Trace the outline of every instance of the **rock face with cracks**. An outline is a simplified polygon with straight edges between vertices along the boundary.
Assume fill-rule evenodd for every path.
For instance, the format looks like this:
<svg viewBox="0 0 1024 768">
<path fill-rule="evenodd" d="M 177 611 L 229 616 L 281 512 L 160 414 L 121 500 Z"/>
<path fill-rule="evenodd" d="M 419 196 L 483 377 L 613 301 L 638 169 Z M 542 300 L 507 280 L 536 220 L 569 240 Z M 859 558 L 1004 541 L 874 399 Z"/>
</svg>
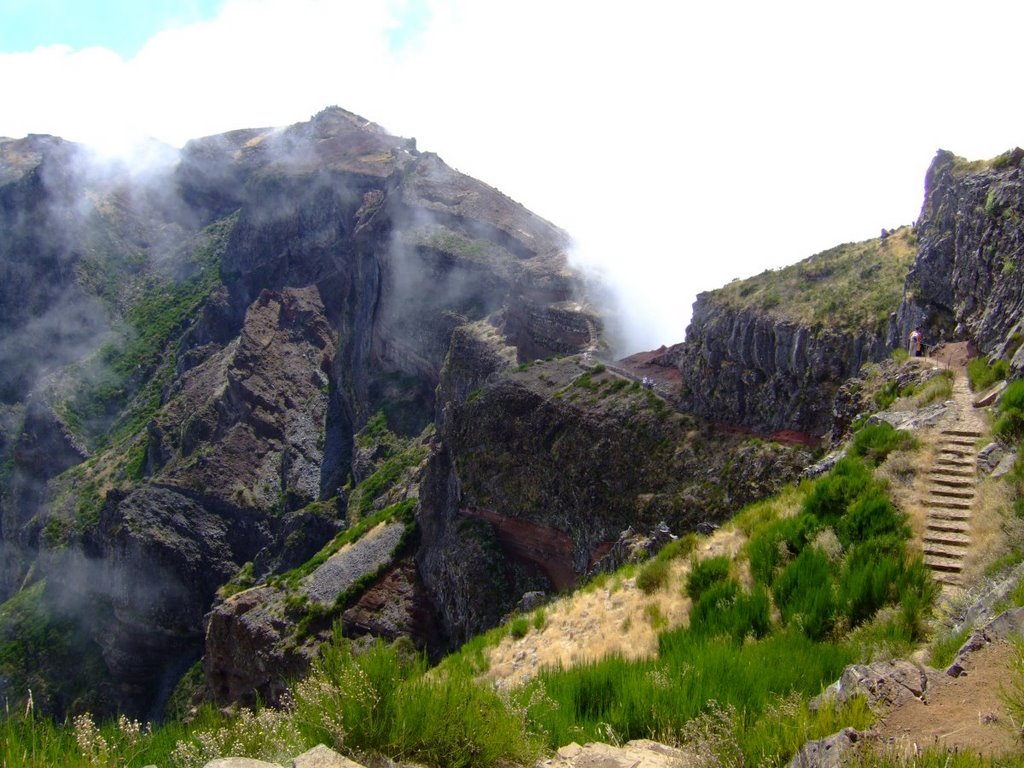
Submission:
<svg viewBox="0 0 1024 768">
<path fill-rule="evenodd" d="M 969 162 L 947 151 L 938 152 L 925 178 L 925 198 L 917 225 L 920 242 L 919 253 L 906 280 L 905 298 L 900 308 L 895 342 L 903 341 L 918 324 L 926 327 L 926 341 L 966 340 L 983 353 L 1007 357 L 1016 371 L 1024 369 L 1024 356 L 1018 354 L 1024 334 L 1024 269 L 1024 150 L 1017 147 L 989 161 Z"/>
<path fill-rule="evenodd" d="M 440 158 L 348 111 L 332 108 L 290 128 L 237 131 L 189 142 L 176 161 L 144 178 L 94 169 L 81 147 L 49 136 L 0 141 L 0 358 L 11 361 L 0 378 L 4 459 L 0 503 L 3 598 L 22 587 L 27 573 L 93 607 L 92 627 L 121 698 L 110 706 L 133 713 L 148 713 L 182 668 L 223 635 L 237 650 L 266 638 L 275 621 L 256 622 L 263 586 L 231 600 L 238 621 L 207 629 L 216 589 L 240 572 L 258 583 L 302 564 L 338 533 L 387 502 L 380 484 L 396 482 L 387 458 L 361 454 L 353 437 L 378 412 L 394 435 L 412 437 L 435 421 L 436 390 L 452 344 L 475 334 L 499 340 L 501 363 L 573 353 L 601 345 L 601 319 L 588 309 L 582 281 L 566 264 L 567 235 L 494 189 L 449 168 Z M 442 641 L 412 559 L 367 565 L 358 584 L 364 595 L 347 606 L 351 624 L 389 637 L 418 630 L 437 647 Z M 221 645 L 206 661 L 210 681 L 232 680 L 233 657 Z M 349 489 L 370 477 L 369 501 L 348 510 Z M 259 687 L 251 681 L 230 688 L 232 697 Z M 271 643 L 260 651 L 272 669 L 277 651 Z M 283 680 L 290 661 L 268 673 Z"/>
</svg>

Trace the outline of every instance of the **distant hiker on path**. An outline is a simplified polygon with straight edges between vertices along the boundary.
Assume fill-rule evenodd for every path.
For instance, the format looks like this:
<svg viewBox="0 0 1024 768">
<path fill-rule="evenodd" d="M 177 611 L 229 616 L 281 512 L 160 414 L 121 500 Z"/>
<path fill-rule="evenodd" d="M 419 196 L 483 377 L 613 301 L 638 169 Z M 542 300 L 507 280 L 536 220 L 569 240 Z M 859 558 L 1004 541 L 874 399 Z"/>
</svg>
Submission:
<svg viewBox="0 0 1024 768">
<path fill-rule="evenodd" d="M 918 326 L 910 335 L 909 351 L 912 356 L 917 357 L 922 357 L 924 348 L 923 339 L 923 330 L 921 326 Z"/>
</svg>

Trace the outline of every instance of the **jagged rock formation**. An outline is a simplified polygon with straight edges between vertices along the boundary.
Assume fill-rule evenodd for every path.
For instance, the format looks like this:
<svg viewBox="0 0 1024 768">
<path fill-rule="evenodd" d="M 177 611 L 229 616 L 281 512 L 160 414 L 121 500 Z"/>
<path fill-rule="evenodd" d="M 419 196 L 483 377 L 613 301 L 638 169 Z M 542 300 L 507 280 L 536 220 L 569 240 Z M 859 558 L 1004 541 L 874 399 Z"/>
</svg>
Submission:
<svg viewBox="0 0 1024 768">
<path fill-rule="evenodd" d="M 1024 368 L 1024 357 L 1016 355 L 1024 338 L 1024 327 L 1021 312 L 1024 304 L 1024 177 L 1024 150 L 1016 148 L 989 161 L 969 162 L 946 151 L 939 151 L 926 174 L 925 197 L 917 227 L 921 247 L 906 280 L 905 298 L 900 308 L 895 343 L 902 343 L 916 325 L 926 326 L 926 340 L 932 343 L 941 339 L 967 339 L 982 352 L 1011 358 L 1014 370 Z"/>
<path fill-rule="evenodd" d="M 661 397 L 605 367 L 575 356 L 489 373 L 500 352 L 481 343 L 453 347 L 439 390 L 459 392 L 468 388 L 450 380 L 475 369 L 472 381 L 484 383 L 469 392 L 461 405 L 449 404 L 439 436 L 444 447 L 428 464 L 421 489 L 421 524 L 424 542 L 417 557 L 425 583 L 439 605 L 443 627 L 460 641 L 498 621 L 527 590 L 569 587 L 612 547 L 628 526 L 647 531 L 663 520 L 674 533 L 713 525 L 750 500 L 767 494 L 800 471 L 810 458 L 803 450 L 712 433 L 694 419 L 673 410 Z M 479 366 L 456 357 L 457 351 L 476 356 Z"/>
<path fill-rule="evenodd" d="M 158 680 L 200 654 L 214 592 L 247 562 L 255 579 L 293 569 L 360 516 L 400 500 L 376 493 L 348 512 L 346 484 L 382 463 L 359 454 L 353 435 L 382 408 L 390 431 L 414 436 L 435 419 L 435 390 L 452 341 L 470 328 L 499 337 L 517 362 L 600 346 L 600 320 L 586 308 L 581 279 L 566 266 L 566 234 L 496 191 L 447 167 L 437 157 L 351 113 L 333 107 L 292 128 L 237 131 L 190 142 L 175 164 L 140 177 L 118 168 L 95 169 L 82 148 L 49 136 L 0 141 L 0 380 L 6 461 L 0 477 L 3 598 L 18 590 L 29 572 L 93 608 L 92 630 L 129 711 L 147 707 Z M 380 592 L 353 605 L 353 623 L 380 631 L 389 600 Z M 380 575 L 396 594 L 419 590 L 407 561 Z"/>
</svg>

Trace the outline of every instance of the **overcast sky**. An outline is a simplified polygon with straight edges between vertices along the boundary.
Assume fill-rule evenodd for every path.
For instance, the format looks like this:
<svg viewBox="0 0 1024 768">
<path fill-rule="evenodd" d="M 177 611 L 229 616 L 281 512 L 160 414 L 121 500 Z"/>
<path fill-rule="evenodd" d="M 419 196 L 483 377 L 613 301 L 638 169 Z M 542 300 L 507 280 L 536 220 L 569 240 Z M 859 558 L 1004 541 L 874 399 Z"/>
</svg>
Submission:
<svg viewBox="0 0 1024 768">
<path fill-rule="evenodd" d="M 696 292 L 792 262 L 842 242 L 865 239 L 916 218 L 921 206 L 924 172 L 939 147 L 970 158 L 990 157 L 1024 142 L 1019 33 L 1024 27 L 1023 2 L 655 2 L 436 0 L 185 0 L 114 1 L 0 0 L 0 137 L 49 132 L 116 152 L 145 135 L 179 145 L 189 138 L 244 127 L 283 125 L 305 120 L 328 104 L 346 107 L 439 154 L 446 162 L 492 185 L 572 233 L 578 263 L 601 269 L 623 298 L 631 322 L 627 352 L 682 341 Z"/>
</svg>

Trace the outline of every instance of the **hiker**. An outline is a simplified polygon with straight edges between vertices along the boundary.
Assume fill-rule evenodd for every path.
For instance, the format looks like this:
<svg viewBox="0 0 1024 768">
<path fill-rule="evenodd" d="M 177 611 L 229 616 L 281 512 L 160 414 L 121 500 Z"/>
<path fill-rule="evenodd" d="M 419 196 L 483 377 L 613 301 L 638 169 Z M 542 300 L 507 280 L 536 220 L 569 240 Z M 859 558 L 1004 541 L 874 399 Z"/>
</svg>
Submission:
<svg viewBox="0 0 1024 768">
<path fill-rule="evenodd" d="M 923 330 L 921 326 L 918 326 L 910 335 L 910 354 L 915 357 L 922 357 L 924 352 L 923 335 Z"/>
</svg>

